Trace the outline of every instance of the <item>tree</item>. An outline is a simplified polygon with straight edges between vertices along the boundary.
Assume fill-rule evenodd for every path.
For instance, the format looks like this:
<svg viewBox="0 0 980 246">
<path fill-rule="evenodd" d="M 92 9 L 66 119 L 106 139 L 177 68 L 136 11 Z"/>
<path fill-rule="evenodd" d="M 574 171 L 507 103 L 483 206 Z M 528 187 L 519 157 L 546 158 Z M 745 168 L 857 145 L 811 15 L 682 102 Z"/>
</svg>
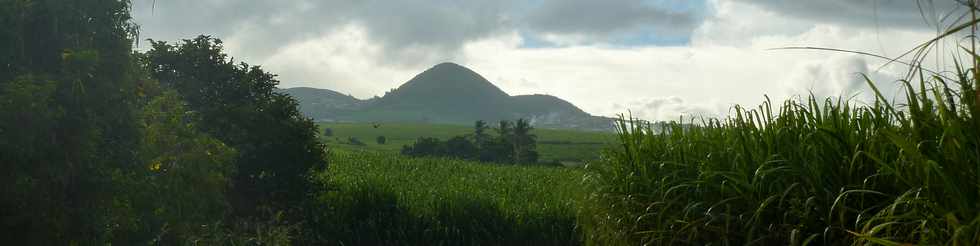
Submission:
<svg viewBox="0 0 980 246">
<path fill-rule="evenodd" d="M 332 137 L 334 135 L 332 129 L 330 128 L 324 128 L 323 131 L 323 136 L 326 137 Z"/>
<path fill-rule="evenodd" d="M 536 151 L 536 135 L 530 133 L 533 128 L 527 120 L 523 119 L 516 120 L 513 130 L 512 143 L 514 150 L 514 163 L 537 163 L 538 155 Z"/>
<path fill-rule="evenodd" d="M 511 121 L 499 121 L 496 130 L 498 136 L 489 140 L 480 150 L 480 160 L 486 162 L 513 163 L 514 152 L 513 151 L 513 127 Z"/>
<path fill-rule="evenodd" d="M 311 120 L 302 116 L 298 109 L 296 100 L 273 90 L 278 83 L 273 74 L 267 73 L 257 66 L 251 66 L 245 63 L 236 63 L 222 52 L 222 41 L 206 36 L 201 36 L 191 40 L 184 40 L 174 46 L 165 42 L 151 41 L 153 47 L 143 55 L 143 64 L 154 78 L 167 88 L 172 88 L 179 92 L 187 102 L 189 109 L 200 114 L 201 119 L 200 129 L 238 150 L 235 162 L 238 171 L 231 179 L 233 184 L 230 199 L 236 214 L 243 216 L 255 216 L 263 207 L 290 211 L 298 208 L 310 191 L 308 176 L 310 171 L 326 168 L 324 147 L 316 138 L 316 127 Z"/>
<path fill-rule="evenodd" d="M 139 233 L 148 238 L 157 236 L 162 244 L 178 244 L 184 241 L 188 235 L 195 235 L 202 225 L 221 221 L 228 213 L 228 203 L 225 197 L 231 178 L 235 171 L 234 163 L 235 151 L 224 143 L 201 132 L 193 126 L 199 123 L 193 114 L 188 113 L 178 95 L 173 91 L 168 91 L 160 96 L 154 97 L 144 109 L 142 116 L 145 125 L 143 143 L 139 150 L 145 173 L 140 180 L 136 183 L 139 203 L 139 215 L 134 217 L 144 219 L 144 228 Z"/>
<path fill-rule="evenodd" d="M 119 214 L 129 214 L 126 182 L 138 175 L 138 152 L 120 146 L 139 146 L 140 140 L 137 81 L 131 57 L 135 28 L 129 14 L 129 1 L 82 0 L 72 1 L 40 0 L 0 0 L 0 75 L 0 192 L 0 235 L 8 245 L 55 245 L 70 242 L 87 242 L 103 244 L 114 236 L 118 225 L 129 224 Z"/>
<path fill-rule="evenodd" d="M 379 136 L 376 138 L 376 142 L 381 145 L 382 145 L 386 144 L 386 140 L 387 140 L 385 136 Z"/>
<path fill-rule="evenodd" d="M 473 136 L 475 145 L 479 148 L 483 148 L 484 145 L 490 140 L 491 136 L 488 134 L 486 132 L 489 127 L 486 122 L 482 120 L 479 120 L 474 123 L 474 131 Z"/>
<path fill-rule="evenodd" d="M 505 120 L 503 120 L 498 122 L 498 128 L 495 130 L 498 132 L 498 136 L 501 138 L 510 139 L 513 135 L 513 126 L 512 122 Z"/>
<path fill-rule="evenodd" d="M 507 121 L 500 121 L 496 129 L 498 136 L 494 137 L 484 133 L 488 126 L 482 121 L 476 121 L 474 125 L 474 133 L 461 136 L 456 136 L 444 142 L 435 138 L 421 137 L 414 144 L 403 146 L 401 154 L 411 156 L 444 156 L 462 159 L 501 163 L 522 164 L 528 164 L 537 163 L 538 157 L 536 150 L 536 136 L 530 132 L 534 129 L 527 120 L 519 119 L 514 123 Z"/>
</svg>

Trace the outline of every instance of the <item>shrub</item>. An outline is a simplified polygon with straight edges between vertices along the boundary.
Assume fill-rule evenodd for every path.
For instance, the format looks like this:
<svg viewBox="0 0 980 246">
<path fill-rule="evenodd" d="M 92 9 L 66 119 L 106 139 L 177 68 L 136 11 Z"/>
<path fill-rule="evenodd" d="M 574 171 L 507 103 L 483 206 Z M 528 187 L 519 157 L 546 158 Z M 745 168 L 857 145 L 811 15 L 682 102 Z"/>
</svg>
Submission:
<svg viewBox="0 0 980 246">
<path fill-rule="evenodd" d="M 402 147 L 401 153 L 404 155 L 416 157 L 429 156 L 444 156 L 447 152 L 445 143 L 436 138 L 426 137 L 420 137 L 414 144 L 410 145 L 406 145 Z"/>
</svg>

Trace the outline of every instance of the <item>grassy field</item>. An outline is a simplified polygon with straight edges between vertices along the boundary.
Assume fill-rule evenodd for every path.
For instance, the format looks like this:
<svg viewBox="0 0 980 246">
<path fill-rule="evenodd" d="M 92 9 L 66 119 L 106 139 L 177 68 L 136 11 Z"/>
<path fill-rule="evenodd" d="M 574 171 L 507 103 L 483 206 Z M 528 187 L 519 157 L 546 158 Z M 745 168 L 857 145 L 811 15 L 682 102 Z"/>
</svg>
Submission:
<svg viewBox="0 0 980 246">
<path fill-rule="evenodd" d="M 576 226 L 575 212 L 582 193 L 582 170 L 575 168 L 522 166 L 505 166 L 435 158 L 408 158 L 393 154 L 374 151 L 333 150 L 330 157 L 331 165 L 328 171 L 318 175 L 317 180 L 327 188 L 317 198 L 323 210 L 317 214 L 325 223 L 316 231 L 332 244 L 354 245 L 399 244 L 406 245 L 515 244 L 574 245 L 579 243 L 580 235 Z"/>
<path fill-rule="evenodd" d="M 411 144 L 420 137 L 434 137 L 445 140 L 455 136 L 472 133 L 472 127 L 457 125 L 446 125 L 411 123 L 382 123 L 377 125 L 370 123 L 319 123 L 320 128 L 330 128 L 333 133 L 332 137 L 321 138 L 331 147 L 338 149 L 360 149 L 377 150 L 389 153 L 398 153 L 403 145 Z M 538 136 L 538 148 L 541 162 L 560 161 L 581 163 L 588 160 L 593 160 L 597 158 L 600 151 L 616 140 L 615 134 L 606 132 L 594 132 L 567 130 L 543 129 L 536 129 L 532 132 Z M 355 137 L 367 145 L 362 146 L 350 145 L 349 137 Z M 387 140 L 386 144 L 379 144 L 375 141 L 378 136 L 384 136 Z"/>
</svg>

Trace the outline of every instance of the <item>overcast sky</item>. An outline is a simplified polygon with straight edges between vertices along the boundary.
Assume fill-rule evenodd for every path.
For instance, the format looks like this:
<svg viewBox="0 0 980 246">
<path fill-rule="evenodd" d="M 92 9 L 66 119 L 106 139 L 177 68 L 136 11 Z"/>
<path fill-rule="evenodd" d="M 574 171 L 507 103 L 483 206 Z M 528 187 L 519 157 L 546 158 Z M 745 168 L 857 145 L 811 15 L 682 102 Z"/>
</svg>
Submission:
<svg viewBox="0 0 980 246">
<path fill-rule="evenodd" d="M 207 33 L 223 40 L 230 55 L 279 75 L 282 87 L 302 86 L 331 89 L 363 98 L 381 95 L 439 62 L 455 62 L 475 70 L 509 94 L 549 94 L 563 98 L 593 114 L 611 116 L 629 111 L 635 116 L 652 120 L 674 119 L 682 115 L 724 116 L 735 103 L 755 107 L 768 95 L 777 101 L 797 95 L 844 96 L 870 100 L 860 73 L 868 74 L 889 94 L 895 94 L 894 80 L 903 76 L 907 69 L 896 64 L 879 69 L 883 61 L 856 55 L 831 52 L 769 49 L 790 46 L 815 46 L 864 51 L 889 56 L 898 55 L 936 34 L 936 23 L 950 13 L 946 23 L 961 13 L 950 0 L 933 2 L 921 0 L 497 0 L 489 1 L 465 0 L 134 0 L 134 16 L 142 31 L 139 38 L 172 41 Z"/>
</svg>

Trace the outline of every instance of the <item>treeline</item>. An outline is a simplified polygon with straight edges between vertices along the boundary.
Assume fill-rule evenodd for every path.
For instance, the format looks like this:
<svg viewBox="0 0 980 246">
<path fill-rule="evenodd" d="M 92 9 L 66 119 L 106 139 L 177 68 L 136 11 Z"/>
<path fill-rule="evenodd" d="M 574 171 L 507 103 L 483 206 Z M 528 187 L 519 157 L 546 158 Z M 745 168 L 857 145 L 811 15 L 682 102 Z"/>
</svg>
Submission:
<svg viewBox="0 0 980 246">
<path fill-rule="evenodd" d="M 416 157 L 430 156 L 437 157 L 449 157 L 468 160 L 476 160 L 486 162 L 518 164 L 530 164 L 537 163 L 539 155 L 536 149 L 536 135 L 530 132 L 534 129 L 527 120 L 520 119 L 514 122 L 508 121 L 500 121 L 494 130 L 497 134 L 493 135 L 487 132 L 491 129 L 485 121 L 476 121 L 472 134 L 456 136 L 444 141 L 436 138 L 426 137 L 419 138 L 414 144 L 402 146 L 401 154 Z"/>
<path fill-rule="evenodd" d="M 0 67 L 0 239 L 14 245 L 117 244 L 183 244 L 191 242 L 209 244 L 279 240 L 280 244 L 297 229 L 292 225 L 303 218 L 310 190 L 309 173 L 326 167 L 324 147 L 316 139 L 316 126 L 298 112 L 296 100 L 273 91 L 278 82 L 274 75 L 246 63 L 236 63 L 222 51 L 222 41 L 204 36 L 176 43 L 156 42 L 143 54 L 132 49 L 138 30 L 130 15 L 129 0 L 0 0 Z"/>
</svg>

